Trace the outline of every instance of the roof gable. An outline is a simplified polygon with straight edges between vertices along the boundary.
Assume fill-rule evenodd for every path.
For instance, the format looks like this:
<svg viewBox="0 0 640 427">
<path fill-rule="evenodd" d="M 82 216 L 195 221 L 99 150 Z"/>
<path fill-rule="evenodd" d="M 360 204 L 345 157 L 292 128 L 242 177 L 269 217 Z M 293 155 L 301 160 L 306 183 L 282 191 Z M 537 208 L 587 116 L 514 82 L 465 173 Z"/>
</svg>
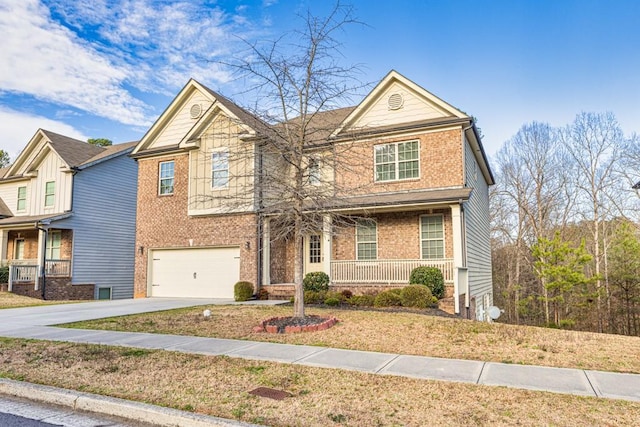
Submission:
<svg viewBox="0 0 640 427">
<path fill-rule="evenodd" d="M 82 141 L 39 128 L 12 165 L 9 168 L 4 177 L 5 178 L 22 175 L 34 170 L 50 151 L 55 152 L 65 166 L 71 168 L 78 166 L 89 159 L 103 152 L 104 148 L 95 146 Z"/>
<path fill-rule="evenodd" d="M 259 121 L 258 119 L 232 102 L 191 78 L 184 87 L 160 116 L 140 141 L 132 152 L 133 155 L 146 150 L 150 150 L 189 145 L 190 140 L 197 137 L 200 132 L 206 128 L 215 115 L 221 111 L 229 117 L 239 123 L 249 135 L 255 134 L 255 126 Z M 199 110 L 197 115 L 192 108 Z"/>
<path fill-rule="evenodd" d="M 387 128 L 413 122 L 432 122 L 442 119 L 469 119 L 467 115 L 434 95 L 397 72 L 392 70 L 363 100 L 346 118 L 331 135 L 335 137 L 347 132 L 376 128 Z"/>
</svg>

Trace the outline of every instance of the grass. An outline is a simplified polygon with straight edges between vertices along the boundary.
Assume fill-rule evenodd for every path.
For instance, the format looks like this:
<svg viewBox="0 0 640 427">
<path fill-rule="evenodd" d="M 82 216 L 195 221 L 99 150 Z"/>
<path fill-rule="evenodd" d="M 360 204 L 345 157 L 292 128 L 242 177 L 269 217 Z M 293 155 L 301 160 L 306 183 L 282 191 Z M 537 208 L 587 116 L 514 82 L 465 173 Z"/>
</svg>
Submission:
<svg viewBox="0 0 640 427">
<path fill-rule="evenodd" d="M 509 363 L 633 373 L 640 373 L 640 338 L 633 337 L 500 324 L 490 324 L 458 319 L 427 316 L 416 313 L 395 313 L 317 308 L 307 309 L 307 313 L 323 316 L 335 316 L 342 321 L 327 331 L 311 333 L 280 335 L 252 332 L 258 322 L 270 317 L 291 315 L 292 307 L 238 306 L 213 306 L 192 308 L 97 320 L 72 324 L 66 326 L 89 329 L 101 329 L 187 335 L 323 346 L 348 349 Z M 205 320 L 201 314 L 206 307 L 212 311 L 211 320 Z"/>
<path fill-rule="evenodd" d="M 14 339 L 0 339 L 0 376 L 20 380 L 134 400 L 222 417 L 273 426 L 442 426 L 508 425 L 529 426 L 549 425 L 584 426 L 637 425 L 640 415 L 640 403 L 455 383 L 430 381 L 247 360 L 148 350 L 134 350 L 126 348 Z M 279 401 L 253 396 L 249 391 L 262 386 L 287 391 L 292 397 Z"/>
<path fill-rule="evenodd" d="M 35 298 L 28 297 L 15 294 L 7 292 L 0 292 L 0 309 L 11 308 L 15 308 L 35 306 L 58 304 L 73 303 L 79 301 L 47 301 Z"/>
</svg>

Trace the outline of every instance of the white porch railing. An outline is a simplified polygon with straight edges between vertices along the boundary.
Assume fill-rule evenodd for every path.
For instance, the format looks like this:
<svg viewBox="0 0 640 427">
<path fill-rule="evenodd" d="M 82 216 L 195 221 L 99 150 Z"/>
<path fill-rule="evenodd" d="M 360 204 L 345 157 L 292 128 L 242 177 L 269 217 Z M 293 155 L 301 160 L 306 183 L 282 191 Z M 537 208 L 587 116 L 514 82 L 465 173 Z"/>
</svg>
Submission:
<svg viewBox="0 0 640 427">
<path fill-rule="evenodd" d="M 64 260 L 55 259 L 51 260 L 45 260 L 45 267 L 46 276 L 53 277 L 70 277 L 70 260 Z"/>
<path fill-rule="evenodd" d="M 40 272 L 39 269 L 40 267 L 35 259 L 25 259 L 21 260 L 10 260 L 10 281 L 13 283 L 36 282 Z M 70 277 L 70 260 L 54 260 L 45 260 L 45 273 L 47 277 Z"/>
<path fill-rule="evenodd" d="M 338 284 L 345 283 L 356 283 L 360 284 L 373 283 L 409 283 L 409 277 L 412 270 L 417 267 L 422 266 L 436 267 L 442 271 L 445 283 L 453 283 L 454 276 L 453 259 L 420 259 L 416 260 L 377 260 L 357 261 L 353 260 L 345 261 L 332 261 L 330 278 L 332 283 Z"/>
<path fill-rule="evenodd" d="M 9 283 L 14 283 L 35 282 L 38 276 L 38 265 L 34 265 L 24 264 L 12 264 L 10 267 Z"/>
</svg>

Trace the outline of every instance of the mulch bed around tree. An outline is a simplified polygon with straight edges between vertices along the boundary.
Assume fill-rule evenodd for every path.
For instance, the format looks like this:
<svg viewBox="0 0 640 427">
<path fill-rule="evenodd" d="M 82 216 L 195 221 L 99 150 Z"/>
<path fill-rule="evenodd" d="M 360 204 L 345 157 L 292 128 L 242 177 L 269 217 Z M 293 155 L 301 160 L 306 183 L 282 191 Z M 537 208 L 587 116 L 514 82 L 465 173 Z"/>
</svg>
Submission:
<svg viewBox="0 0 640 427">
<path fill-rule="evenodd" d="M 275 317 L 263 321 L 255 328 L 256 332 L 281 333 L 315 332 L 325 330 L 336 324 L 339 320 L 334 317 L 327 318 L 314 315 L 309 315 L 304 317 Z"/>
</svg>

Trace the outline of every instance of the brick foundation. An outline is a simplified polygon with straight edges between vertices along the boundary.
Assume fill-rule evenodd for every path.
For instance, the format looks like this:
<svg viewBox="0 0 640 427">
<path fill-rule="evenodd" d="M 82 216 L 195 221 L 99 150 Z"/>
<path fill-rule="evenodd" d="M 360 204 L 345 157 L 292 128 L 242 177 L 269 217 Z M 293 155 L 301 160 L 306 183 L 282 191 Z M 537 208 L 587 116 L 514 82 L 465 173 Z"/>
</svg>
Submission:
<svg viewBox="0 0 640 427">
<path fill-rule="evenodd" d="M 45 300 L 93 300 L 95 293 L 95 284 L 88 284 L 72 285 L 69 278 L 47 278 L 45 289 L 46 293 Z M 34 283 L 21 283 L 19 284 L 13 284 L 12 292 L 18 295 L 29 296 L 27 297 L 42 299 L 42 289 L 34 290 Z"/>
<path fill-rule="evenodd" d="M 402 288 L 408 286 L 408 284 L 351 284 L 347 285 L 329 285 L 329 291 L 340 292 L 344 290 L 349 290 L 355 295 L 365 295 L 378 293 L 387 290 L 397 288 Z M 278 299 L 288 299 L 294 296 L 295 290 L 295 285 L 292 283 L 282 283 L 284 284 L 263 285 L 260 289 L 265 289 L 269 294 L 269 299 L 273 300 Z M 453 296 L 453 285 L 445 285 L 445 298 Z"/>
</svg>

